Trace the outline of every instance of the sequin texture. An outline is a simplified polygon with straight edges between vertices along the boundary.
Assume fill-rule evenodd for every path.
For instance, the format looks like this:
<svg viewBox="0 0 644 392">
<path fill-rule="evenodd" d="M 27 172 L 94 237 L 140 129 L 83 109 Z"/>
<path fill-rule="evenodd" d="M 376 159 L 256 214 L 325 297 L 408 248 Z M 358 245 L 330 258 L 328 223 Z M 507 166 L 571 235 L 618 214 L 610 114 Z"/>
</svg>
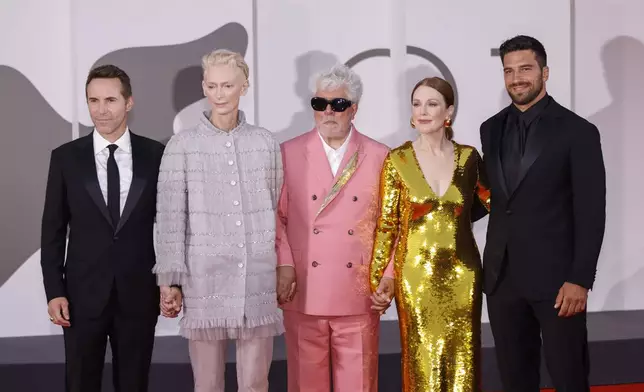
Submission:
<svg viewBox="0 0 644 392">
<path fill-rule="evenodd" d="M 480 256 L 472 231 L 470 211 L 474 202 L 481 202 L 489 211 L 489 193 L 482 160 L 475 148 L 454 143 L 454 169 L 452 181 L 444 195 L 439 197 L 426 182 L 410 141 L 390 152 L 383 166 L 380 189 L 381 208 L 370 269 L 370 282 L 372 291 L 376 289 L 393 251 L 396 284 L 395 295 L 401 333 L 403 391 L 415 392 L 480 391 L 480 326 L 482 293 L 481 289 L 482 275 Z"/>
</svg>

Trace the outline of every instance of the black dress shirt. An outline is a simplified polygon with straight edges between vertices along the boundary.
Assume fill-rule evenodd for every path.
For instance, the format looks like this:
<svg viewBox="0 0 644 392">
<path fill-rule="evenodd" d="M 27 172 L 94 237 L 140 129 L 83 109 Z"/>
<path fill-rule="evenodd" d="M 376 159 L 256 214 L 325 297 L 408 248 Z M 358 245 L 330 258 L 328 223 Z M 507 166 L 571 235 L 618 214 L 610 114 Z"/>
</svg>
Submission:
<svg viewBox="0 0 644 392">
<path fill-rule="evenodd" d="M 517 183 L 522 160 L 525 150 L 527 140 L 530 134 L 534 134 L 537 130 L 540 116 L 551 101 L 552 99 L 547 93 L 544 97 L 524 112 L 520 111 L 513 103 L 510 107 L 505 123 L 501 143 L 501 149 L 500 153 L 502 166 L 508 191 L 512 192 L 518 184 Z"/>
</svg>

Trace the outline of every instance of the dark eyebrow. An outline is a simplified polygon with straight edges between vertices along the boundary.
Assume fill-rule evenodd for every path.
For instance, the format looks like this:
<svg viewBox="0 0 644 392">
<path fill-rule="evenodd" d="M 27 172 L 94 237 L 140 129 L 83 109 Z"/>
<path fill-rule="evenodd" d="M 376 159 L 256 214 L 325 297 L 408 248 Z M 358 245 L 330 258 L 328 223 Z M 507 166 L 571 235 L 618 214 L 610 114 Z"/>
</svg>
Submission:
<svg viewBox="0 0 644 392">
<path fill-rule="evenodd" d="M 534 68 L 534 64 L 524 63 L 516 66 L 516 68 Z M 511 70 L 514 68 L 510 67 L 504 67 L 504 71 L 507 70 Z"/>
<path fill-rule="evenodd" d="M 111 100 L 110 99 L 116 100 L 119 98 L 115 96 L 108 96 L 104 98 L 107 100 Z M 99 100 L 99 98 L 98 97 L 90 96 L 86 99 L 91 100 Z"/>
</svg>

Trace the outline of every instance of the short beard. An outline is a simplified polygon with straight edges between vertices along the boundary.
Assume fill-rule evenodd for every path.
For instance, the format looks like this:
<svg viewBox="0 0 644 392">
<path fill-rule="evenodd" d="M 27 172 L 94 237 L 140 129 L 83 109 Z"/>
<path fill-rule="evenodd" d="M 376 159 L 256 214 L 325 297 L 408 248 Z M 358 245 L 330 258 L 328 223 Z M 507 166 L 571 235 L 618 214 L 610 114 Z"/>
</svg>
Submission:
<svg viewBox="0 0 644 392">
<path fill-rule="evenodd" d="M 535 84 L 535 88 L 529 91 L 522 97 L 518 97 L 513 94 L 508 90 L 508 93 L 512 101 L 516 105 L 524 105 L 528 104 L 537 98 L 537 97 L 543 90 L 544 85 L 540 78 Z"/>
</svg>

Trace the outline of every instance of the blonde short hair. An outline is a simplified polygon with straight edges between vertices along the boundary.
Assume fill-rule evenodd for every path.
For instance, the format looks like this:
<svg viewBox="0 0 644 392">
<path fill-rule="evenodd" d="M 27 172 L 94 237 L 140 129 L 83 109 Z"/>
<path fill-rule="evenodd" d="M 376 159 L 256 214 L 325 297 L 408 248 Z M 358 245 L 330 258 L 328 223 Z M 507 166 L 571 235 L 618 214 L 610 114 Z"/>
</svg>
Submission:
<svg viewBox="0 0 644 392">
<path fill-rule="evenodd" d="M 236 66 L 241 70 L 247 82 L 249 78 L 249 68 L 243 57 L 240 53 L 235 52 L 225 49 L 218 49 L 207 54 L 202 57 L 202 67 L 204 74 L 209 67 L 217 65 L 225 65 Z"/>
</svg>

